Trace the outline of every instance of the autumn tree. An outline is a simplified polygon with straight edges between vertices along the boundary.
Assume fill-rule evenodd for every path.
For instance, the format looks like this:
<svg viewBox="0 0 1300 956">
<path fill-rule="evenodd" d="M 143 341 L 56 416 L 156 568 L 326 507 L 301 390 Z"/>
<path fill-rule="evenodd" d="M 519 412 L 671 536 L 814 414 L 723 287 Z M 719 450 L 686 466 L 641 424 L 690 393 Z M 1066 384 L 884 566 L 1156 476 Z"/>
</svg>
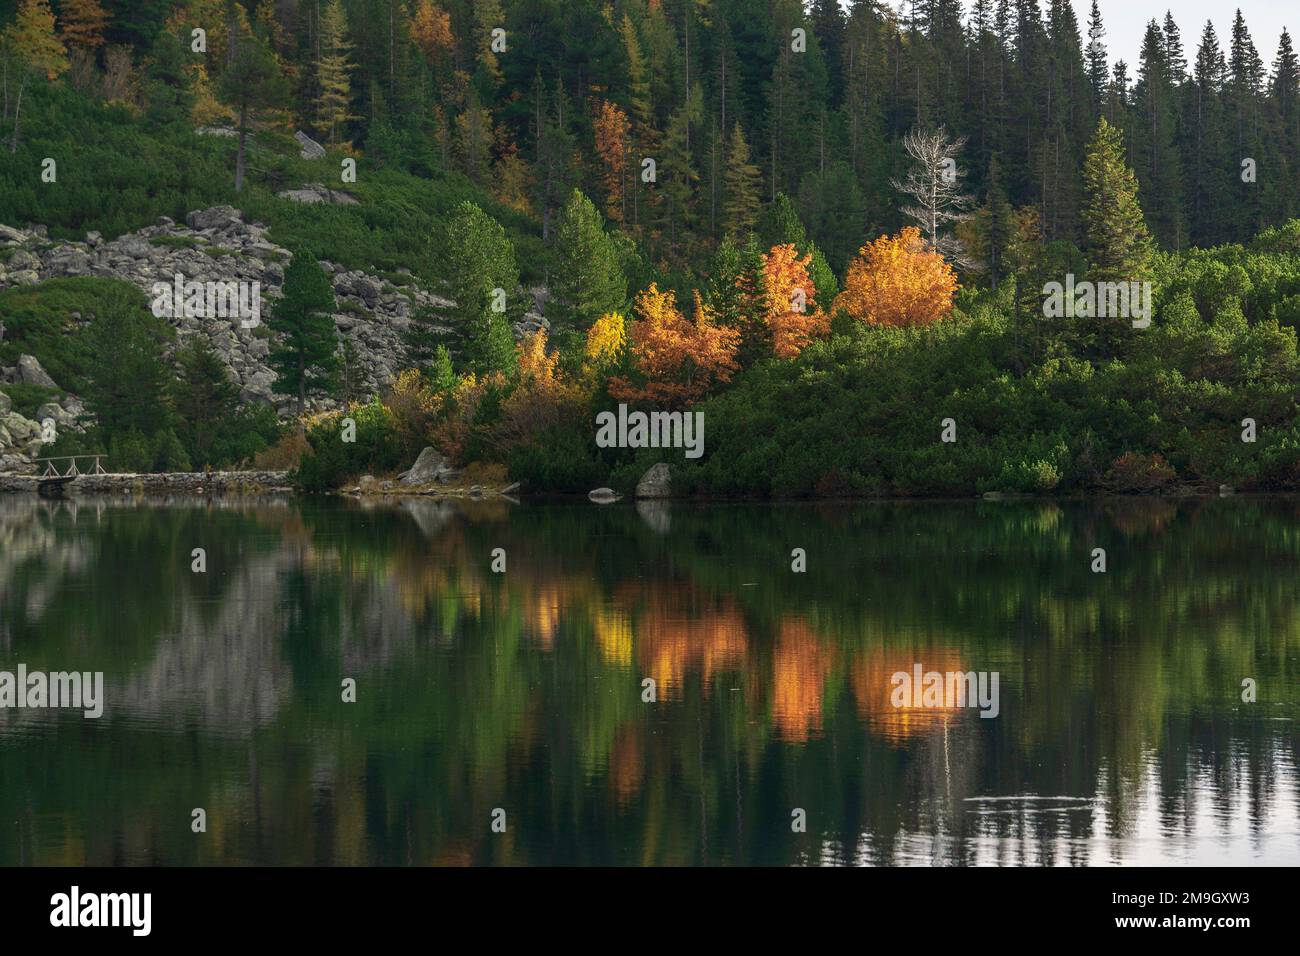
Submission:
<svg viewBox="0 0 1300 956">
<path fill-rule="evenodd" d="M 13 129 L 10 144 L 10 152 L 17 152 L 22 102 L 29 76 L 44 75 L 51 83 L 70 68 L 64 45 L 55 34 L 55 21 L 47 0 L 22 0 L 15 21 L 0 36 L 0 45 L 3 49 L 6 73 L 10 59 L 16 60 L 21 76 L 15 100 Z M 8 106 L 8 81 L 6 77 L 5 105 Z"/>
<path fill-rule="evenodd" d="M 323 10 L 320 23 L 319 56 L 316 63 L 317 82 L 319 87 L 316 103 L 317 125 L 326 132 L 331 144 L 338 143 L 341 128 L 354 117 L 350 114 L 351 91 L 351 64 L 348 58 L 351 46 L 347 38 L 348 24 L 341 0 L 331 0 Z"/>
<path fill-rule="evenodd" d="M 110 17 L 97 0 L 64 0 L 60 7 L 59 26 L 61 39 L 66 46 L 89 51 L 93 51 L 104 43 L 104 33 Z"/>
<path fill-rule="evenodd" d="M 724 178 L 725 201 L 724 206 L 724 229 L 741 238 L 752 229 L 758 220 L 760 209 L 759 189 L 760 177 L 758 167 L 751 163 L 749 149 L 738 121 L 733 129 L 728 151 L 727 166 Z"/>
<path fill-rule="evenodd" d="M 431 66 L 450 55 L 454 46 L 454 41 L 449 13 L 430 0 L 420 0 L 413 11 L 408 28 L 411 39 Z"/>
<path fill-rule="evenodd" d="M 764 317 L 771 330 L 773 354 L 782 359 L 795 358 L 808 343 L 829 332 L 829 318 L 818 305 L 815 286 L 808 275 L 812 254 L 800 256 L 794 244 L 774 245 L 764 257 Z"/>
<path fill-rule="evenodd" d="M 602 100 L 593 122 L 596 152 L 600 160 L 601 179 L 606 198 L 606 214 L 612 221 L 623 222 L 626 217 L 626 177 L 628 160 L 630 123 L 626 113 L 616 105 L 606 100 Z"/>
<path fill-rule="evenodd" d="M 894 236 L 883 236 L 863 247 L 849 266 L 844 289 L 835 300 L 834 311 L 843 310 L 853 318 L 873 325 L 896 326 L 926 326 L 951 314 L 954 295 L 958 287 L 956 274 L 948 262 L 925 243 L 917 227 L 907 226 Z"/>
<path fill-rule="evenodd" d="M 630 353 L 638 382 L 618 375 L 610 379 L 610 394 L 620 401 L 653 403 L 682 408 L 700 399 L 713 388 L 729 381 L 737 369 L 736 354 L 740 339 L 739 331 L 718 323 L 696 292 L 694 319 L 687 319 L 677 307 L 673 290 L 660 290 L 653 282 L 649 288 L 638 295 L 635 304 L 637 318 L 630 330 Z"/>
</svg>

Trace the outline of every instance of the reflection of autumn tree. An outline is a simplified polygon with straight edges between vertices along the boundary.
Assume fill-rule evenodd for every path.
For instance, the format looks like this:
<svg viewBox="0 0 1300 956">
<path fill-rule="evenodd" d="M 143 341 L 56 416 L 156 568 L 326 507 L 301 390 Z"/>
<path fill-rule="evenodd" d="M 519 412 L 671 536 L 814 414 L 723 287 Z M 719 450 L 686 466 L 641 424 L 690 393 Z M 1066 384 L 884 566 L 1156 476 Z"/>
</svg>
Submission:
<svg viewBox="0 0 1300 956">
<path fill-rule="evenodd" d="M 833 648 L 825 646 L 819 637 L 801 620 L 790 618 L 781 623 L 774 655 L 773 678 L 773 721 L 779 736 L 786 741 L 802 741 L 820 732 L 825 681 L 832 670 L 834 658 Z"/>
<path fill-rule="evenodd" d="M 851 670 L 851 681 L 858 712 L 876 734 L 897 745 L 905 745 L 914 737 L 943 731 L 945 724 L 961 712 L 961 708 L 937 707 L 893 706 L 891 696 L 894 690 L 893 675 L 899 672 L 912 674 L 915 663 L 922 663 L 923 670 L 944 673 L 969 671 L 959 653 L 953 649 L 940 647 L 892 648 L 886 649 L 877 648 L 854 661 Z"/>
</svg>

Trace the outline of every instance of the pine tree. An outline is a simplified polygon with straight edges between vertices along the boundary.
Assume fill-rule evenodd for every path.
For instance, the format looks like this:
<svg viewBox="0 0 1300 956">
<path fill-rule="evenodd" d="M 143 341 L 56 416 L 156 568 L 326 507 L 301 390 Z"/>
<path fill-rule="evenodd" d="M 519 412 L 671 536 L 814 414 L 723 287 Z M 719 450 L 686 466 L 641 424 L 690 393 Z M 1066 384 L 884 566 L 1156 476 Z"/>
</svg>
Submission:
<svg viewBox="0 0 1300 956">
<path fill-rule="evenodd" d="M 1097 0 L 1092 0 L 1088 32 L 1088 42 L 1086 50 L 1087 68 L 1090 86 L 1092 91 L 1094 112 L 1101 114 L 1108 83 L 1109 73 L 1107 62 L 1107 50 L 1103 40 L 1106 34 Z"/>
<path fill-rule="evenodd" d="M 1093 281 L 1133 282 L 1143 280 L 1150 270 L 1153 247 L 1137 196 L 1138 188 L 1136 175 L 1125 164 L 1122 139 L 1118 130 L 1102 118 L 1099 122 L 1096 134 L 1089 146 L 1084 166 L 1084 175 L 1088 198 L 1084 213 L 1086 237 L 1085 250 L 1091 266 L 1090 277 Z"/>
<path fill-rule="evenodd" d="M 475 204 L 465 201 L 459 205 L 447 225 L 441 252 L 444 274 L 457 307 L 458 330 L 468 349 L 470 362 L 480 370 L 489 370 L 500 365 L 500 356 L 492 352 L 502 338 L 501 325 L 506 335 L 512 334 L 504 313 L 496 309 L 503 296 L 508 310 L 512 299 L 518 295 L 519 271 L 514 248 L 501 225 L 487 215 Z"/>
<path fill-rule="evenodd" d="M 114 438 L 134 431 L 147 440 L 172 424 L 172 413 L 168 392 L 168 372 L 162 358 L 164 344 L 172 336 L 166 324 L 149 313 L 135 289 L 114 288 L 105 291 L 97 301 L 96 313 L 87 331 L 88 383 L 84 395 L 87 409 L 94 417 L 100 443 L 110 449 Z"/>
<path fill-rule="evenodd" d="M 267 363 L 278 373 L 272 389 L 277 393 L 296 397 L 296 412 L 300 419 L 304 413 L 308 394 L 329 391 L 338 365 L 336 332 L 332 312 L 335 307 L 335 300 L 330 280 L 314 256 L 305 249 L 296 250 L 285 271 L 282 298 L 275 303 L 268 325 L 280 338 L 279 344 L 271 350 Z"/>
<path fill-rule="evenodd" d="M 599 209 L 580 191 L 574 188 L 558 219 L 555 232 L 556 269 L 552 274 L 553 308 L 557 319 L 579 329 L 586 329 L 604 313 L 624 310 L 627 297 L 627 283 L 613 242 L 607 233 Z"/>
<path fill-rule="evenodd" d="M 730 141 L 725 178 L 724 230 L 740 238 L 747 235 L 757 221 L 760 209 L 759 191 L 760 185 L 760 176 L 758 168 L 750 162 L 749 148 L 740 125 L 736 121 Z"/>
<path fill-rule="evenodd" d="M 1182 181 L 1181 158 L 1175 146 L 1177 137 L 1175 91 L 1167 58 L 1167 36 L 1153 19 L 1147 26 L 1140 59 L 1139 79 L 1134 92 L 1134 111 L 1137 115 L 1133 133 L 1134 166 L 1141 185 L 1141 199 L 1154 235 L 1164 246 L 1177 250 L 1186 245 L 1186 226 L 1182 217 Z"/>
<path fill-rule="evenodd" d="M 317 124 L 322 130 L 327 131 L 328 141 L 333 144 L 339 141 L 341 131 L 347 122 L 355 118 L 350 112 L 351 92 L 351 64 L 347 58 L 352 47 L 347 38 L 348 24 L 341 0 L 330 0 L 322 12 L 319 42 L 321 53 L 316 62 L 317 83 L 319 87 L 316 103 Z"/>
<path fill-rule="evenodd" d="M 197 334 L 177 352 L 176 359 L 179 374 L 172 387 L 173 403 L 183 429 L 185 451 L 193 467 L 218 464 L 213 451 L 238 410 L 240 390 L 205 335 Z"/>
<path fill-rule="evenodd" d="M 247 29 L 231 31 L 229 60 L 219 81 L 219 94 L 222 100 L 233 108 L 237 118 L 238 140 L 234 188 L 236 193 L 242 191 L 245 178 L 247 137 L 263 113 L 283 104 L 288 94 L 287 84 L 276 59 L 265 38 Z"/>
</svg>

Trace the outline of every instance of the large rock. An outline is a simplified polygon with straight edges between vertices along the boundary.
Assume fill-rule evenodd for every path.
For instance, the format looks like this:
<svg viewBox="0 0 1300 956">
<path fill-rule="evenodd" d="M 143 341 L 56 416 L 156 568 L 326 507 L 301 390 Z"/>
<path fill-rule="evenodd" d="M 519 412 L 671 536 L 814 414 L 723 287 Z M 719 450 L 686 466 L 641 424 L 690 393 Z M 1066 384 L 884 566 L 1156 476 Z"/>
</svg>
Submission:
<svg viewBox="0 0 1300 956">
<path fill-rule="evenodd" d="M 18 381 L 27 384 L 53 389 L 57 389 L 58 385 L 54 381 L 45 371 L 34 356 L 24 354 L 19 357 L 17 365 L 17 371 Z"/>
<path fill-rule="evenodd" d="M 410 470 L 404 474 L 400 480 L 403 485 L 417 485 L 426 484 L 437 480 L 444 474 L 451 470 L 448 466 L 444 457 L 432 447 L 425 447 L 420 454 Z"/>
<path fill-rule="evenodd" d="M 26 234 L 12 227 L 0 223 L 0 241 L 9 244 L 20 244 L 26 240 Z"/>
<path fill-rule="evenodd" d="M 330 189 L 322 184 L 310 183 L 296 189 L 280 191 L 277 196 L 291 201 L 308 204 L 357 205 L 358 201 L 355 197 L 344 191 Z"/>
<path fill-rule="evenodd" d="M 8 395 L 0 391 L 0 419 L 7 415 L 8 415 L 12 408 L 12 401 Z"/>
<path fill-rule="evenodd" d="M 302 159 L 311 160 L 319 159 L 326 156 L 326 151 L 323 146 L 314 141 L 300 130 L 294 134 L 301 147 L 301 151 L 300 155 Z"/>
<path fill-rule="evenodd" d="M 640 499 L 653 498 L 668 498 L 671 494 L 671 482 L 669 465 L 661 462 L 654 465 L 646 472 L 636 486 L 635 496 Z"/>
<path fill-rule="evenodd" d="M 224 229 L 233 224 L 242 222 L 242 213 L 234 207 L 229 205 L 222 205 L 203 210 L 192 211 L 187 215 L 186 220 L 188 226 L 194 230 L 215 229 Z"/>
</svg>

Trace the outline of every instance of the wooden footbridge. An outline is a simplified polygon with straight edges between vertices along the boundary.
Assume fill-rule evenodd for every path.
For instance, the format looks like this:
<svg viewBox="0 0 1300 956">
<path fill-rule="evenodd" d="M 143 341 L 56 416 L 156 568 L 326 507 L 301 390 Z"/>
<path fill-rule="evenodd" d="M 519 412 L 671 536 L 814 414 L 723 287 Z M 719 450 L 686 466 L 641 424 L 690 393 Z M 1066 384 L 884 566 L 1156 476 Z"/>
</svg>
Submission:
<svg viewBox="0 0 1300 956">
<path fill-rule="evenodd" d="M 45 470 L 38 476 L 37 493 L 44 498 L 64 498 L 66 486 L 82 475 L 103 475 L 108 474 L 101 465 L 107 455 L 88 455 L 51 457 L 34 459 L 35 465 L 45 464 Z M 89 470 L 81 471 L 78 467 L 78 459 L 89 463 Z M 61 472 L 59 462 L 67 462 L 66 469 Z"/>
</svg>

